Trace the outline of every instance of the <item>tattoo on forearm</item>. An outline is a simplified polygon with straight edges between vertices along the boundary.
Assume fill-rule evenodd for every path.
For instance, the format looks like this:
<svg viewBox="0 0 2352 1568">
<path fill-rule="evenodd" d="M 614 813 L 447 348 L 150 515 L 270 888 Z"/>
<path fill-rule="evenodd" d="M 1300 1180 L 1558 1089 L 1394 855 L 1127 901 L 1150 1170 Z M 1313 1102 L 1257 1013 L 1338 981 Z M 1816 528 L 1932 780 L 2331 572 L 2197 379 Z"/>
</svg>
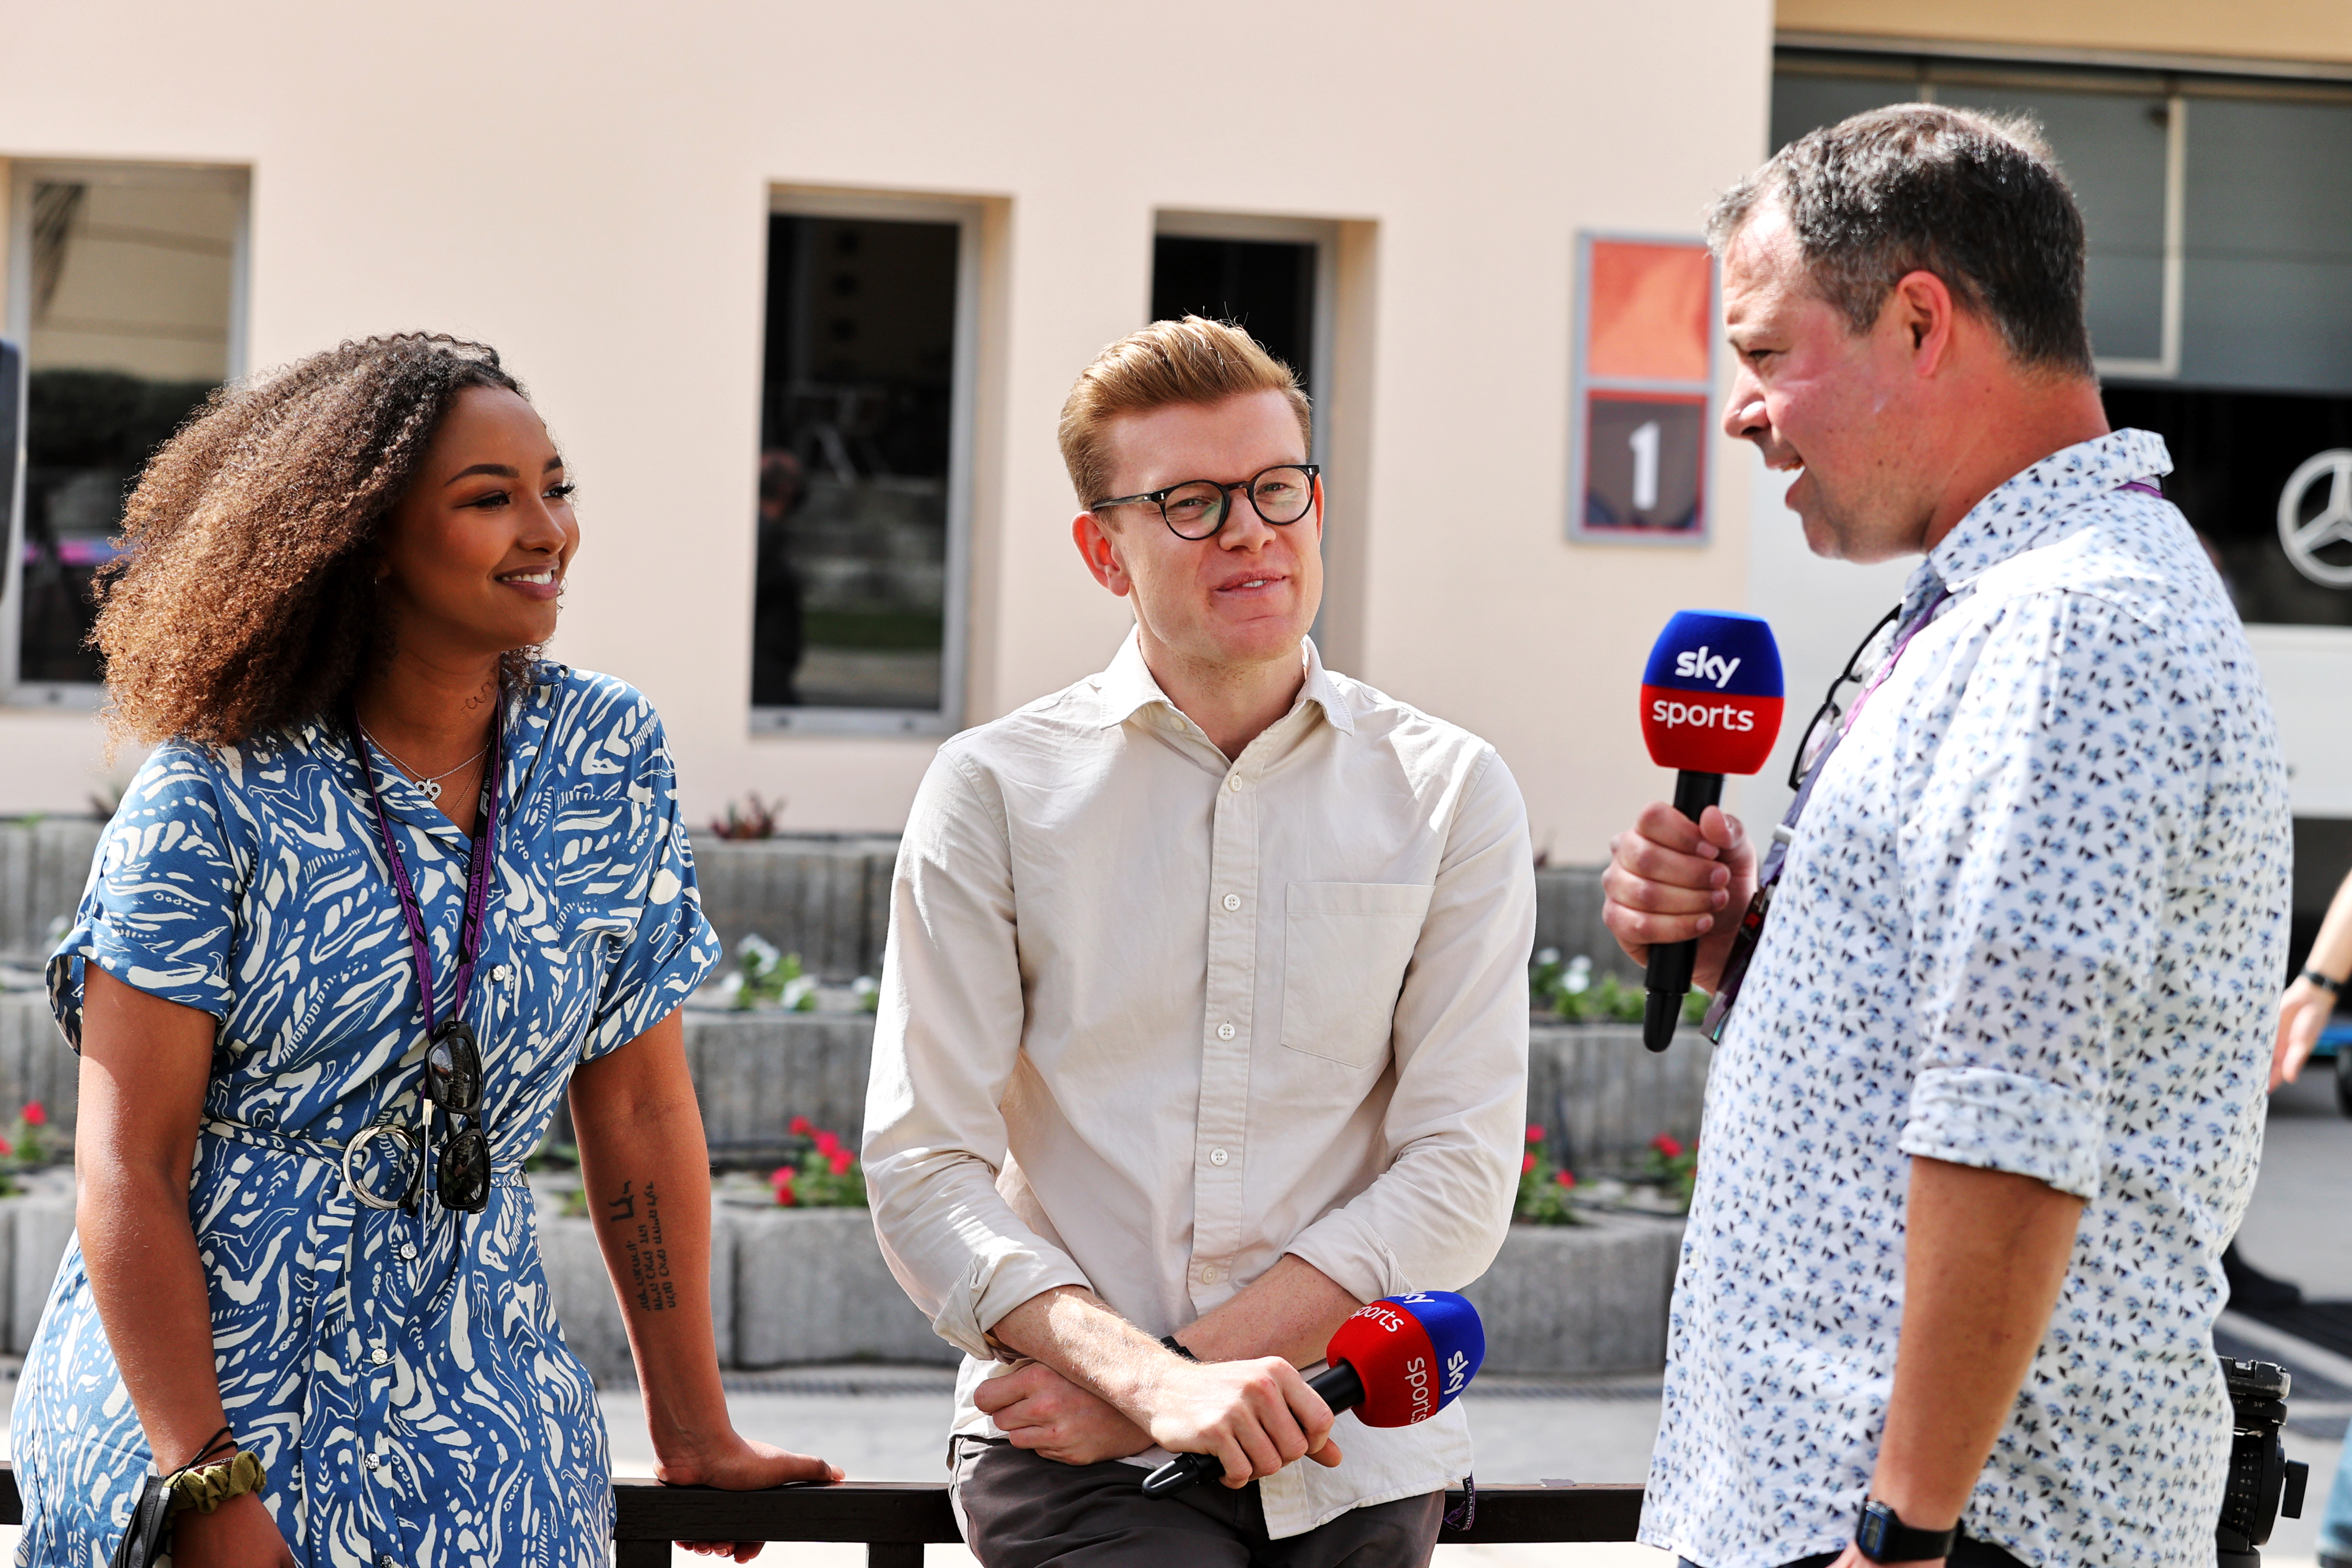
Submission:
<svg viewBox="0 0 2352 1568">
<path fill-rule="evenodd" d="M 677 1289 L 666 1251 L 656 1184 L 648 1181 L 640 1195 L 633 1182 L 625 1182 L 617 1197 L 606 1201 L 607 1224 L 619 1228 L 620 1243 L 628 1263 L 633 1299 L 641 1310 L 656 1313 L 677 1306 Z"/>
</svg>

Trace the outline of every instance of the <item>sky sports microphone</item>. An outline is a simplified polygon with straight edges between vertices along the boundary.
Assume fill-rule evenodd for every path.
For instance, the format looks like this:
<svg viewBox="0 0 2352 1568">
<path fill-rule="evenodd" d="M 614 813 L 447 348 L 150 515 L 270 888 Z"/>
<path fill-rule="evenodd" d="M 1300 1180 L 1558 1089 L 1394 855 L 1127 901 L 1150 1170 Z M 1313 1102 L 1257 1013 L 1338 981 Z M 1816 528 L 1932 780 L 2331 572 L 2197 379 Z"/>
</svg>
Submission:
<svg viewBox="0 0 2352 1568">
<path fill-rule="evenodd" d="M 1384 1299 L 1365 1306 L 1344 1321 L 1327 1346 L 1327 1368 L 1307 1381 L 1336 1414 L 1353 1408 L 1361 1423 L 1374 1426 L 1404 1426 L 1427 1419 L 1450 1404 L 1477 1372 L 1484 1355 L 1483 1326 L 1475 1307 L 1464 1297 L 1451 1292 L 1431 1291 Z M 1182 1453 L 1152 1471 L 1141 1486 L 1147 1497 L 1164 1497 L 1223 1473 L 1223 1462 L 1212 1454 Z"/>
<path fill-rule="evenodd" d="M 1731 612 L 1683 611 L 1674 616 L 1654 647 L 1641 686 L 1641 724 L 1651 757 L 1659 766 L 1677 769 L 1675 808 L 1696 823 L 1707 806 L 1719 804 L 1726 773 L 1756 773 L 1770 755 L 1781 720 L 1784 685 L 1777 647 L 1767 622 L 1754 616 Z M 1664 1051 L 1672 1039 L 1692 977 L 1696 942 L 1653 945 L 1647 962 L 1643 1044 L 1653 1052 Z"/>
</svg>

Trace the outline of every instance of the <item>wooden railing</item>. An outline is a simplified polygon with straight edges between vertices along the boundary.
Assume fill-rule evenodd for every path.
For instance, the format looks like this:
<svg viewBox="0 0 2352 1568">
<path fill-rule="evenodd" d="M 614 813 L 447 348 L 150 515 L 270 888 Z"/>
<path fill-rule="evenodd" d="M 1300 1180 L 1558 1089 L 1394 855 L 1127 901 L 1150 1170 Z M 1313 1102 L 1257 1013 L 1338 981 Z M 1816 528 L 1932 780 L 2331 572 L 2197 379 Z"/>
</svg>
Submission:
<svg viewBox="0 0 2352 1568">
<path fill-rule="evenodd" d="M 649 1479 L 615 1479 L 615 1568 L 666 1568 L 676 1540 L 761 1540 L 777 1542 L 866 1542 L 869 1568 L 920 1568 L 925 1543 L 956 1543 L 961 1538 L 944 1485 L 936 1483 L 848 1482 L 745 1492 L 665 1486 Z M 1640 1485 L 1495 1486 L 1477 1489 L 1475 1520 L 1467 1529 L 1443 1531 L 1444 1543 L 1493 1543 L 1632 1541 L 1643 1498 Z M 0 1524 L 20 1525 L 23 1507 L 12 1467 L 0 1462 Z M 1449 1510 L 1463 1501 L 1457 1491 L 1448 1496 Z"/>
</svg>

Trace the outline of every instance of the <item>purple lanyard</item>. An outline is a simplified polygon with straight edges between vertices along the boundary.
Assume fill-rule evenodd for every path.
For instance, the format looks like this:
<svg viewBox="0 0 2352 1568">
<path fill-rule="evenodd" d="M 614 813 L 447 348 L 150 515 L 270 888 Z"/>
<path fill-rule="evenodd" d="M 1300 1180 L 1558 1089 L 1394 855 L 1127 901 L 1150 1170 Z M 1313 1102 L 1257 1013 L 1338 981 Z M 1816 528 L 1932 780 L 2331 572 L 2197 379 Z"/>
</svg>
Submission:
<svg viewBox="0 0 2352 1568">
<path fill-rule="evenodd" d="M 459 957 L 451 1010 L 453 1019 L 461 1015 L 479 952 L 481 927 L 494 875 L 502 747 L 503 712 L 496 710 L 489 749 L 481 821 L 478 823 L 467 875 L 464 920 L 460 934 Z M 404 860 L 393 837 L 355 710 L 349 718 L 352 744 L 362 767 L 394 884 L 401 905 L 424 1001 L 425 1035 L 431 1040 L 437 1025 L 432 969 L 423 915 Z"/>
</svg>

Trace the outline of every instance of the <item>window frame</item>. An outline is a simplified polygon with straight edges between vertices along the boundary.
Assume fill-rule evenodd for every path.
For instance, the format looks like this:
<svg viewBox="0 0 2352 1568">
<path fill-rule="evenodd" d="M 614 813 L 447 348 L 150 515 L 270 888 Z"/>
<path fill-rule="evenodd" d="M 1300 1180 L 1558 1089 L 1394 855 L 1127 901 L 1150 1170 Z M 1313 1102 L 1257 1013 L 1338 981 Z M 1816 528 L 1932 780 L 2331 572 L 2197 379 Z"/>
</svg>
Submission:
<svg viewBox="0 0 2352 1568">
<path fill-rule="evenodd" d="M 1339 302 L 1338 273 L 1339 226 L 1338 221 L 1270 215 L 1226 213 L 1191 209 L 1160 209 L 1155 212 L 1152 238 L 1168 237 L 1308 245 L 1314 248 L 1316 269 L 1310 327 L 1312 346 L 1307 371 L 1311 388 L 1312 444 L 1309 461 L 1327 462 L 1334 350 Z M 1147 321 L 1151 270 L 1147 268 Z"/>
<path fill-rule="evenodd" d="M 2157 358 L 2095 355 L 2094 368 L 2100 376 L 2138 382 L 2177 382 L 2180 373 L 2185 276 L 2187 138 L 2189 102 L 2199 84 L 2184 82 L 2179 73 L 2053 58 L 2037 68 L 2028 60 L 1990 60 L 1976 56 L 1946 56 L 1911 47 L 1899 56 L 1861 43 L 1834 49 L 1791 42 L 1783 34 L 1774 52 L 1773 72 L 1911 83 L 1920 102 L 1937 103 L 1939 86 L 1984 87 L 2021 90 L 2046 89 L 2163 99 L 2167 107 L 2162 265 Z"/>
<path fill-rule="evenodd" d="M 93 184 L 130 182 L 228 191 L 237 201 L 237 216 L 232 237 L 224 383 L 234 383 L 247 373 L 249 308 L 251 195 L 249 171 L 244 167 L 117 160 L 7 160 L 5 273 L 0 283 L 0 332 L 17 345 L 29 381 L 32 294 L 31 197 L 36 184 L 61 180 Z M 6 515 L 5 561 L 0 563 L 0 708 L 95 711 L 104 705 L 106 688 L 102 682 L 20 681 L 25 462 L 21 452 L 16 468 L 16 491 Z"/>
<path fill-rule="evenodd" d="M 975 453 L 982 273 L 982 201 L 950 197 L 869 193 L 791 185 L 772 185 L 762 216 L 762 289 L 767 282 L 766 219 L 774 216 L 953 224 L 958 227 L 947 492 L 946 544 L 940 705 L 936 710 L 748 705 L 749 731 L 756 737 L 800 735 L 945 737 L 964 728 L 970 658 L 972 534 L 975 510 Z M 748 596 L 743 606 L 748 618 L 753 606 Z M 761 372 L 764 397 L 766 366 Z M 753 547 L 756 581 L 756 528 Z"/>
<path fill-rule="evenodd" d="M 1565 540 L 1571 545 L 1623 545 L 1644 549 L 1704 550 L 1717 542 L 1716 452 L 1725 343 L 1720 327 L 1721 265 L 1719 258 L 1709 256 L 1709 297 L 1716 314 L 1706 339 L 1707 362 L 1704 384 L 1591 374 L 1587 364 L 1591 328 L 1593 250 L 1596 243 L 1686 247 L 1704 247 L 1705 239 L 1693 234 L 1596 228 L 1575 231 L 1568 426 L 1568 481 Z M 1590 400 L 1592 395 L 1612 393 L 1634 398 L 1700 399 L 1698 527 L 1687 532 L 1639 529 L 1594 529 L 1585 523 L 1585 489 L 1590 454 Z"/>
</svg>

